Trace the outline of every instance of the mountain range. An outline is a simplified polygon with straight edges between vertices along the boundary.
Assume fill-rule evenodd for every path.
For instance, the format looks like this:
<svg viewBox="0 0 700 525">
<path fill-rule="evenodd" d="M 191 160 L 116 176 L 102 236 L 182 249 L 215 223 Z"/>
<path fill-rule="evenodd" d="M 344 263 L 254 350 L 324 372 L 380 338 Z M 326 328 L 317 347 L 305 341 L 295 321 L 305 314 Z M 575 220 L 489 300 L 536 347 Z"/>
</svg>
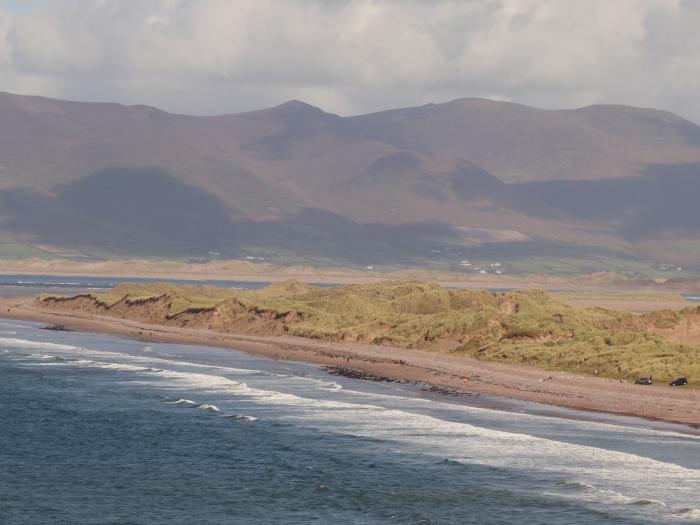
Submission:
<svg viewBox="0 0 700 525">
<path fill-rule="evenodd" d="M 654 263 L 700 267 L 700 126 L 670 112 L 616 105 L 599 105 L 570 110 L 544 110 L 513 103 L 471 98 L 343 118 L 296 100 L 264 110 L 217 116 L 189 116 L 168 113 L 152 107 L 64 101 L 4 93 L 0 95 L 0 256 L 163 257 L 213 258 L 258 257 L 285 263 L 395 265 L 454 264 L 462 259 L 501 260 L 515 268 L 546 271 L 562 268 L 580 271 L 611 269 L 635 270 Z"/>
</svg>

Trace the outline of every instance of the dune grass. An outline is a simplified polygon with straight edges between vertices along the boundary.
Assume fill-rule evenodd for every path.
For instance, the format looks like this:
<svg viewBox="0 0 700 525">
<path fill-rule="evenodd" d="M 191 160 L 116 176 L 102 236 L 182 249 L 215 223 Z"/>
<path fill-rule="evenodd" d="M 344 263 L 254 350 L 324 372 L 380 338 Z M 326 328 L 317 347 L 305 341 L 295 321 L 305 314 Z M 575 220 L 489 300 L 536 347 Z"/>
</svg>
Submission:
<svg viewBox="0 0 700 525">
<path fill-rule="evenodd" d="M 468 356 L 484 360 L 532 365 L 552 370 L 591 374 L 626 380 L 651 375 L 658 381 L 669 381 L 678 376 L 686 376 L 692 384 L 700 385 L 700 347 L 672 341 L 659 333 L 664 330 L 672 331 L 683 322 L 700 322 L 700 308 L 688 308 L 680 312 L 662 311 L 641 315 L 599 308 L 575 308 L 548 292 L 534 290 L 494 293 L 483 291 L 446 289 L 436 284 L 423 282 L 387 282 L 331 288 L 318 288 L 290 280 L 258 290 L 237 290 L 203 286 L 178 286 L 167 284 L 121 284 L 106 294 L 89 294 L 94 303 L 116 315 L 129 317 L 135 305 L 153 302 L 163 307 L 162 322 L 185 323 L 190 327 L 198 314 L 208 314 L 200 320 L 205 326 L 221 330 L 244 331 L 251 325 L 260 331 L 275 329 L 292 335 L 336 341 L 352 341 L 401 346 Z M 254 324 L 263 318 L 268 324 Z"/>
</svg>

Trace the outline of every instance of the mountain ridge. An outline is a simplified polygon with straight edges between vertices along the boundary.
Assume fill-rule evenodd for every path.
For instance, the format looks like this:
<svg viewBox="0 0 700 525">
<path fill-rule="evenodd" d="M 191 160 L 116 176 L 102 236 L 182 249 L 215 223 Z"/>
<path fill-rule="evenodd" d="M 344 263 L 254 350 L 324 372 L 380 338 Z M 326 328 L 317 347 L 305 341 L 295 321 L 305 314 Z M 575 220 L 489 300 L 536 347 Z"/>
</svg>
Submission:
<svg viewBox="0 0 700 525">
<path fill-rule="evenodd" d="M 59 245 L 91 254 L 132 253 L 134 246 L 152 245 L 154 256 L 184 225 L 145 235 L 149 223 L 167 225 L 168 205 L 161 196 L 176 192 L 180 208 L 209 201 L 210 209 L 224 210 L 228 222 L 199 225 L 201 231 L 221 231 L 224 224 L 233 233 L 207 251 L 243 254 L 251 245 L 244 228 L 264 236 L 256 249 L 275 253 L 280 241 L 274 227 L 289 236 L 286 254 L 295 241 L 312 250 L 311 238 L 320 235 L 333 244 L 333 230 L 327 225 L 353 223 L 359 250 L 369 229 L 389 231 L 379 225 L 424 231 L 427 224 L 438 225 L 448 238 L 462 229 L 513 231 L 522 239 L 579 246 L 584 253 L 596 247 L 638 257 L 700 264 L 700 222 L 692 205 L 692 195 L 700 194 L 700 126 L 675 114 L 659 110 L 619 105 L 596 105 L 568 110 L 537 109 L 521 104 L 473 98 L 343 117 L 297 100 L 255 111 L 209 116 L 175 115 L 150 106 L 68 101 L 0 93 L 0 235 L 28 245 Z M 109 247 L 87 231 L 91 222 L 116 232 L 98 215 L 101 208 L 120 214 L 107 197 L 86 192 L 91 180 L 104 180 L 106 172 L 125 185 L 114 192 L 122 197 L 139 192 L 139 185 L 151 188 L 138 224 L 126 216 L 127 205 L 115 224 L 132 224 L 120 237 L 137 239 L 136 245 Z M 425 254 L 431 239 L 417 239 L 414 257 L 407 246 L 395 260 L 425 259 L 444 242 L 439 238 Z M 71 243 L 69 236 L 58 237 L 47 224 L 63 220 L 74 225 L 75 237 L 90 240 Z M 170 255 L 201 256 L 203 248 L 180 244 Z M 466 249 L 474 240 L 453 238 L 453 242 Z M 86 206 L 93 197 L 100 206 Z M 320 250 L 337 249 L 329 244 Z"/>
</svg>

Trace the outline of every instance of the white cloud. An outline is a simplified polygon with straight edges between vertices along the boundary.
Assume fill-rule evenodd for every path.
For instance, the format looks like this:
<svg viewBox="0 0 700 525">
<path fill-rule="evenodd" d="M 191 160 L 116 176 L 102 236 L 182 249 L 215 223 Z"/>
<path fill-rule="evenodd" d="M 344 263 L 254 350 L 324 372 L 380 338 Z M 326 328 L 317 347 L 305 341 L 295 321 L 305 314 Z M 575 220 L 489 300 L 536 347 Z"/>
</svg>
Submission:
<svg viewBox="0 0 700 525">
<path fill-rule="evenodd" d="M 128 103 L 145 103 L 185 113 L 218 113 L 253 109 L 297 98 L 343 114 L 471 96 L 491 96 L 547 107 L 570 107 L 602 102 L 661 107 L 700 121 L 700 102 L 697 98 L 700 64 L 700 2 L 673 0 L 481 0 L 360 0 L 352 1 L 330 0 L 55 0 L 28 12 L 0 13 L 0 89 L 84 100 L 112 100 Z"/>
</svg>

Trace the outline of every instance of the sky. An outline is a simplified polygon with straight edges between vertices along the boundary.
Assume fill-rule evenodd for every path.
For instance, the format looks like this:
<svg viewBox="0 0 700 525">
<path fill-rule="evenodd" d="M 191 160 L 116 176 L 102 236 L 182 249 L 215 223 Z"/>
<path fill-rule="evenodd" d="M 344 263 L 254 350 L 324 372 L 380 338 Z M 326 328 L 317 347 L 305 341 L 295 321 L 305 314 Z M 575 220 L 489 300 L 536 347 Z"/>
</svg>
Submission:
<svg viewBox="0 0 700 525">
<path fill-rule="evenodd" d="M 0 90 L 74 100 L 148 104 L 170 111 L 189 114 L 218 114 L 260 109 L 296 98 L 343 116 L 464 97 L 483 97 L 518 102 L 544 108 L 573 108 L 602 102 L 666 109 L 700 122 L 700 0 L 132 0 L 0 0 Z"/>
</svg>

